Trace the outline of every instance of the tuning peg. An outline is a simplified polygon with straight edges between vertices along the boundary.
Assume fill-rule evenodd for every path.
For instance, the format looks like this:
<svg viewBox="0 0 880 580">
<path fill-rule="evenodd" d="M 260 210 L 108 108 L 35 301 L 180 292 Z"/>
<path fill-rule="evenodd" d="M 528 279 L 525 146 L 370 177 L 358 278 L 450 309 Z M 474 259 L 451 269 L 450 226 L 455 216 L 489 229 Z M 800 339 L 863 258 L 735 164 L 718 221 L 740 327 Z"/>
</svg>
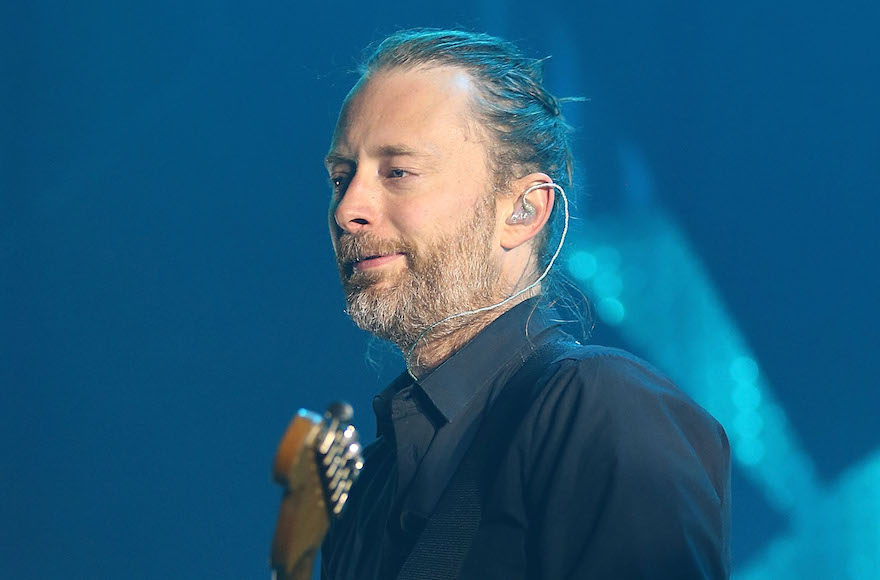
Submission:
<svg viewBox="0 0 880 580">
<path fill-rule="evenodd" d="M 342 401 L 336 401 L 329 405 L 325 413 L 328 418 L 336 420 L 341 423 L 349 423 L 353 417 L 353 409 L 351 405 Z"/>
</svg>

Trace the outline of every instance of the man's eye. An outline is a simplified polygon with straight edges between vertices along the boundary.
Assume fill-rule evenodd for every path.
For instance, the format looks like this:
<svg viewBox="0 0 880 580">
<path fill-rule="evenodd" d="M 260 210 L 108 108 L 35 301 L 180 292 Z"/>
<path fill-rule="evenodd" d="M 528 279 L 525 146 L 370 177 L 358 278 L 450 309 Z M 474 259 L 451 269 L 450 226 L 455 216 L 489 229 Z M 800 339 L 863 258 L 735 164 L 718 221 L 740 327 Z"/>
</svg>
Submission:
<svg viewBox="0 0 880 580">
<path fill-rule="evenodd" d="M 395 168 L 388 171 L 388 176 L 391 178 L 403 178 L 410 173 L 402 169 Z"/>
<path fill-rule="evenodd" d="M 337 191 L 344 187 L 347 180 L 346 176 L 330 176 L 329 180 L 331 187 L 334 191 Z"/>
</svg>

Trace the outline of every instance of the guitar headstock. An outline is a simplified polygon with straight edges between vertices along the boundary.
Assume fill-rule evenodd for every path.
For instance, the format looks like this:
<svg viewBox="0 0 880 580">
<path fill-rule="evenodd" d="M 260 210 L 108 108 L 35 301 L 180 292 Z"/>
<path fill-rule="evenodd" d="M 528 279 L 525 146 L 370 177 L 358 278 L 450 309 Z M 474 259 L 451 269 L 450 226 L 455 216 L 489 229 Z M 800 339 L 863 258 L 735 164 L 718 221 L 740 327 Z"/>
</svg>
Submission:
<svg viewBox="0 0 880 580">
<path fill-rule="evenodd" d="M 350 489 L 363 465 L 360 446 L 355 429 L 350 423 L 353 414 L 350 406 L 344 403 L 334 403 L 329 406 L 323 417 L 301 408 L 289 425 L 280 443 L 274 466 L 274 478 L 283 488 L 281 506 L 272 547 L 271 564 L 275 578 L 286 579 L 310 579 L 314 557 L 328 528 L 330 519 L 341 514 L 349 497 Z"/>
</svg>

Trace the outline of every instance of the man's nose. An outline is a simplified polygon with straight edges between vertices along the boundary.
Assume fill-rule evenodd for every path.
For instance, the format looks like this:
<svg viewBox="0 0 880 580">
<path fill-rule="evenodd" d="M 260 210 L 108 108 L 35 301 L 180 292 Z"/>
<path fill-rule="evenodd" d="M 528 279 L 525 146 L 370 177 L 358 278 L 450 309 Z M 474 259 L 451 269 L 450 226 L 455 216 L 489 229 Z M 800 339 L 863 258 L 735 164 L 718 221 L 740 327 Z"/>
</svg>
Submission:
<svg viewBox="0 0 880 580">
<path fill-rule="evenodd" d="M 375 223 L 378 211 L 378 193 L 365 177 L 356 173 L 345 189 L 333 212 L 335 221 L 339 228 L 349 233 L 353 234 L 367 230 Z"/>
</svg>

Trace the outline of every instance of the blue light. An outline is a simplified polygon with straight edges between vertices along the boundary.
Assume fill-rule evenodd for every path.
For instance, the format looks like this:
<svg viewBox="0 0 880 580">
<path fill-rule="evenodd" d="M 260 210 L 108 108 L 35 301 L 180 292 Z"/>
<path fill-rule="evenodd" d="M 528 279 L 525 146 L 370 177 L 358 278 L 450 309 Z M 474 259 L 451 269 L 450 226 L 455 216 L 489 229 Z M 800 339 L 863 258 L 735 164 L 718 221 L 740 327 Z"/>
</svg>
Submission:
<svg viewBox="0 0 880 580">
<path fill-rule="evenodd" d="M 850 576 L 848 577 L 859 580 L 864 579 L 877 578 L 876 574 L 880 571 L 880 567 L 875 559 L 874 562 L 868 554 L 858 553 L 851 556 L 848 565 Z"/>
<path fill-rule="evenodd" d="M 614 298 L 619 296 L 623 286 L 621 278 L 615 272 L 604 271 L 594 277 L 592 287 L 596 294 L 601 298 Z"/>
<path fill-rule="evenodd" d="M 599 266 L 602 270 L 608 270 L 612 271 L 617 269 L 620 265 L 621 259 L 620 253 L 615 248 L 608 246 L 603 246 L 595 249 L 595 257 L 598 262 Z"/>
<path fill-rule="evenodd" d="M 758 376 L 758 367 L 756 361 L 750 357 L 746 356 L 739 356 L 733 360 L 730 366 L 730 374 L 736 381 L 744 383 L 754 383 Z"/>
<path fill-rule="evenodd" d="M 748 383 L 741 383 L 735 387 L 731 393 L 731 399 L 735 406 L 741 411 L 749 411 L 755 409 L 760 405 L 762 398 L 761 393 L 755 385 Z"/>
<path fill-rule="evenodd" d="M 625 309 L 621 302 L 614 298 L 603 298 L 597 305 L 597 311 L 602 320 L 608 324 L 614 326 L 619 324 L 623 321 L 625 314 Z"/>
<path fill-rule="evenodd" d="M 759 439 L 751 438 L 744 438 L 736 442 L 734 450 L 737 457 L 743 464 L 753 466 L 761 462 L 765 454 L 765 449 L 763 444 Z"/>
<path fill-rule="evenodd" d="M 568 269 L 572 276 L 580 280 L 588 280 L 596 273 L 598 265 L 596 258 L 591 252 L 580 250 L 572 253 L 568 261 Z"/>
<path fill-rule="evenodd" d="M 738 413 L 734 418 L 734 429 L 739 436 L 743 438 L 756 438 L 760 433 L 764 426 L 764 422 L 761 416 L 754 411 L 749 410 Z"/>
</svg>

